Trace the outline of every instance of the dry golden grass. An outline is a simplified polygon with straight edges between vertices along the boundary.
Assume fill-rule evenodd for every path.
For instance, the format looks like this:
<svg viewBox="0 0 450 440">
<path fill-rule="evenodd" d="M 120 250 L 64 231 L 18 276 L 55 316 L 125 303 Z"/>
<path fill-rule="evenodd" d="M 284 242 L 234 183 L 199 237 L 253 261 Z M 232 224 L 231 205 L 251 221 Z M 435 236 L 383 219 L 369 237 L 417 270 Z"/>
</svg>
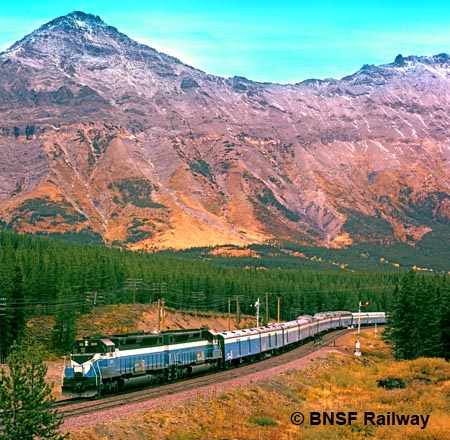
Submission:
<svg viewBox="0 0 450 440">
<path fill-rule="evenodd" d="M 78 440 L 113 439 L 213 440 L 363 439 L 419 439 L 448 440 L 450 430 L 450 364 L 441 359 L 420 359 L 413 361 L 396 362 L 391 358 L 388 347 L 372 332 L 365 331 L 362 336 L 363 358 L 353 357 L 354 335 L 339 343 L 348 352 L 341 355 L 337 354 L 311 362 L 303 368 L 287 372 L 245 388 L 233 388 L 225 392 L 203 395 L 199 392 L 194 400 L 168 408 L 161 408 L 123 420 L 103 422 L 93 427 L 84 428 L 70 434 Z M 350 425 L 338 426 L 310 426 L 308 420 L 301 426 L 292 425 L 290 418 L 293 411 L 301 411 L 308 419 L 310 411 L 358 411 L 358 420 Z M 419 426 L 372 426 L 363 424 L 362 415 L 363 411 L 374 411 L 377 415 L 387 413 L 431 415 L 427 426 L 424 430 Z M 376 381 L 394 376 L 402 378 L 406 385 L 404 389 L 387 390 L 378 386 Z"/>
<path fill-rule="evenodd" d="M 245 257 L 260 258 L 259 253 L 249 248 L 237 248 L 229 246 L 225 247 L 219 247 L 215 248 L 209 252 L 210 255 L 223 257 L 228 258 Z"/>
</svg>

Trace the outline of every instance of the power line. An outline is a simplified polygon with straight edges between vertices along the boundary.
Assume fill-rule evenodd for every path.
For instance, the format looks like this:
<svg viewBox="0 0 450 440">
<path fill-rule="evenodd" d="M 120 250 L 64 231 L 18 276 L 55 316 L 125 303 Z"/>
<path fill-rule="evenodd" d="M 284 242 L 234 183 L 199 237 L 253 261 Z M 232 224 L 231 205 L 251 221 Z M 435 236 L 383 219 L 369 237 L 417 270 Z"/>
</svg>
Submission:
<svg viewBox="0 0 450 440">
<path fill-rule="evenodd" d="M 208 295 L 201 291 L 200 292 L 184 291 L 170 287 L 165 283 L 153 283 L 153 289 L 151 289 L 139 279 L 128 279 L 131 280 L 129 285 L 137 291 L 140 289 L 149 291 L 153 290 L 154 298 L 165 296 L 167 301 L 169 295 L 174 295 L 180 298 L 185 297 L 182 301 L 175 299 L 168 299 L 174 308 L 185 309 L 195 304 L 195 309 L 202 310 L 218 310 L 225 311 L 228 306 L 228 296 L 234 297 L 237 295 L 226 295 L 222 294 L 218 297 L 213 294 Z M 1 308 L 4 311 L 12 310 L 33 311 L 40 308 L 49 310 L 64 307 L 81 308 L 86 305 L 85 298 L 85 293 L 79 292 L 74 292 L 69 299 L 67 296 L 61 298 L 45 299 L 11 299 L 7 305 L 3 300 Z M 331 288 L 324 290 L 304 290 L 298 291 L 266 292 L 266 296 L 273 296 L 323 294 L 337 294 L 342 293 L 381 290 L 385 290 L 386 286 L 361 286 L 363 287 Z M 109 291 L 109 295 L 112 299 L 117 294 L 123 293 L 123 288 Z M 242 301 L 245 298 L 249 299 L 258 293 L 248 293 L 245 295 L 238 295 Z M 286 306 L 282 307 L 285 311 Z M 132 301 L 135 302 L 135 296 Z M 185 304 L 187 300 L 189 304 Z"/>
</svg>

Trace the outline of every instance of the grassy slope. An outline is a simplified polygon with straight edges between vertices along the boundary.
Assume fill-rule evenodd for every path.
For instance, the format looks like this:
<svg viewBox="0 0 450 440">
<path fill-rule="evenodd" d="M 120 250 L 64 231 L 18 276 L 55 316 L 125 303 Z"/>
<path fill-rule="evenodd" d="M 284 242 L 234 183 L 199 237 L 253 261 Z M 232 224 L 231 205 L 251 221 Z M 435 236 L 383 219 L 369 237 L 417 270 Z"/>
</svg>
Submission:
<svg viewBox="0 0 450 440">
<path fill-rule="evenodd" d="M 388 439 L 447 439 L 450 431 L 450 364 L 440 359 L 419 359 L 414 361 L 394 362 L 387 346 L 371 332 L 366 331 L 362 338 L 363 358 L 357 359 L 353 357 L 354 335 L 339 343 L 343 348 L 342 353 L 316 360 L 302 368 L 284 373 L 246 388 L 235 388 L 223 393 L 211 395 L 200 395 L 194 400 L 168 408 L 158 409 L 113 423 L 104 421 L 93 427 L 86 427 L 71 433 L 71 438 L 79 440 L 139 438 L 177 440 L 185 439 L 222 440 L 321 439 L 358 439 L 365 438 Z M 307 416 L 312 411 L 359 411 L 358 423 L 347 426 L 311 426 L 307 423 L 300 427 L 295 426 L 289 421 L 293 411 L 300 411 Z M 361 423 L 363 411 L 374 411 L 377 415 L 395 411 L 399 414 L 431 414 L 426 430 L 421 430 L 419 426 L 404 427 L 396 426 L 365 426 Z M 393 376 L 401 377 L 407 385 L 404 389 L 386 390 L 377 386 L 377 380 Z"/>
</svg>

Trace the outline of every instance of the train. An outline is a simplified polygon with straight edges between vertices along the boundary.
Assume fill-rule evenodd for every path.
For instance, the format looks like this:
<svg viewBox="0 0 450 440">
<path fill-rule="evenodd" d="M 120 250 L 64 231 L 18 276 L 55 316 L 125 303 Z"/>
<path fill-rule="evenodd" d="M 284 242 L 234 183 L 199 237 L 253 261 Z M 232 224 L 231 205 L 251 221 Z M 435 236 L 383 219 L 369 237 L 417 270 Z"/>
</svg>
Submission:
<svg viewBox="0 0 450 440">
<path fill-rule="evenodd" d="M 310 339 L 330 330 L 361 325 L 386 324 L 386 312 L 374 312 L 354 313 L 347 311 L 335 311 L 299 316 L 296 320 L 252 328 L 229 331 L 215 332 L 206 328 L 185 330 L 169 330 L 158 333 L 136 333 L 89 337 L 74 342 L 69 359 L 64 363 L 62 387 L 63 396 L 67 398 L 90 398 L 131 388 L 155 384 L 191 376 L 198 373 L 222 369 L 245 362 L 252 362 L 294 348 Z"/>
</svg>

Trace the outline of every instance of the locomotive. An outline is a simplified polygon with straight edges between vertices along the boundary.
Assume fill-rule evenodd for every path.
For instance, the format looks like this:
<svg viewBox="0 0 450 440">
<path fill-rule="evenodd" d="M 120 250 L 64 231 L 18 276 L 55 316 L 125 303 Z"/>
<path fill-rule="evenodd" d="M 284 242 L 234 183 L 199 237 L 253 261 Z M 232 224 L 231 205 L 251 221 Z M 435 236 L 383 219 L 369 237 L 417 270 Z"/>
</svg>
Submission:
<svg viewBox="0 0 450 440">
<path fill-rule="evenodd" d="M 205 371 L 222 369 L 228 366 L 258 360 L 265 356 L 279 353 L 292 348 L 319 334 L 333 329 L 350 327 L 358 324 L 362 325 L 383 324 L 387 321 L 384 312 L 355 313 L 344 311 L 338 311 L 299 316 L 296 320 L 254 328 L 220 332 L 215 332 L 204 328 L 188 330 L 170 330 L 157 333 L 135 333 L 85 338 L 74 343 L 69 363 L 65 363 L 62 391 L 66 398 L 93 397 L 133 387 L 148 385 L 181 378 Z"/>
</svg>

